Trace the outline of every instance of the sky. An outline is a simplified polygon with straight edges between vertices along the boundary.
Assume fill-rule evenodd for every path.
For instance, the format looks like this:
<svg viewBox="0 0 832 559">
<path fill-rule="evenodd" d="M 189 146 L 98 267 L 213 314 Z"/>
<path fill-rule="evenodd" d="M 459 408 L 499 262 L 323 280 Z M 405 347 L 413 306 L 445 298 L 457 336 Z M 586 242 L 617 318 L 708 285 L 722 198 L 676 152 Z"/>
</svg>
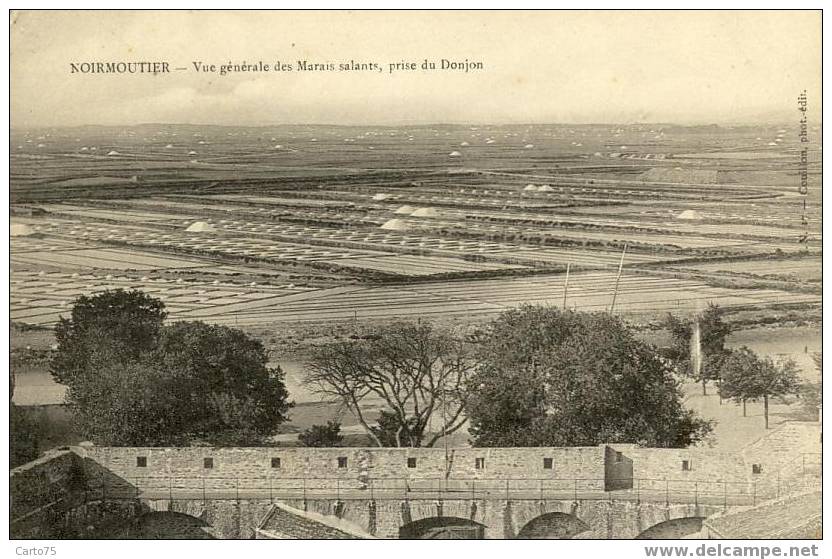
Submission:
<svg viewBox="0 0 832 559">
<path fill-rule="evenodd" d="M 820 117 L 821 55 L 821 12 L 748 11 L 584 12 L 106 12 L 16 11 L 11 18 L 11 106 L 13 127 L 179 123 L 234 125 L 314 124 L 529 123 L 602 123 L 671 122 L 683 124 L 785 122 L 796 120 L 797 94 L 807 89 L 811 116 Z M 70 62 L 165 61 L 172 67 L 169 74 L 70 74 Z M 193 62 L 219 65 L 245 62 L 293 64 L 295 71 L 228 74 L 195 72 Z M 483 69 L 466 73 L 452 70 L 387 72 L 389 63 L 443 60 L 482 62 Z M 298 72 L 299 60 L 315 63 L 378 63 L 382 72 Z"/>
</svg>

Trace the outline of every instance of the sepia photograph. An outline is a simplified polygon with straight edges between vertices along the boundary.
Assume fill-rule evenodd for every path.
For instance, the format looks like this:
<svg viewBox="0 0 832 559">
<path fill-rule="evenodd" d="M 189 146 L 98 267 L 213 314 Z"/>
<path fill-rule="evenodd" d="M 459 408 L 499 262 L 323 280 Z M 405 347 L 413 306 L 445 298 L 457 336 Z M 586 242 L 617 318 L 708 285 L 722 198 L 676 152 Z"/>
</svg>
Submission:
<svg viewBox="0 0 832 559">
<path fill-rule="evenodd" d="M 17 555 L 55 555 L 68 540 L 320 540 L 575 539 L 588 549 L 596 540 L 674 540 L 669 544 L 638 544 L 619 557 L 738 556 L 716 540 L 745 540 L 759 555 L 817 557 L 822 522 L 822 10 L 585 10 L 553 11 L 403 10 L 9 10 L 9 536 Z M 28 539 L 57 543 L 56 553 L 26 553 Z M 153 553 L 181 556 L 165 543 L 157 543 Z"/>
</svg>

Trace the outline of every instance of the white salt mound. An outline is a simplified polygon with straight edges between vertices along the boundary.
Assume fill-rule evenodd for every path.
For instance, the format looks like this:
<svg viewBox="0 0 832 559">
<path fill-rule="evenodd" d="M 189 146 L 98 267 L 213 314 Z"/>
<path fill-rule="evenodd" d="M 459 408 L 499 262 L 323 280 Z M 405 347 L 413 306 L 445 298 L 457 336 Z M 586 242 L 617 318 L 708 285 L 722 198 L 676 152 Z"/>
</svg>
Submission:
<svg viewBox="0 0 832 559">
<path fill-rule="evenodd" d="M 406 221 L 399 219 L 392 219 L 379 226 L 380 229 L 390 230 L 403 231 L 408 229 L 408 225 Z"/>
<path fill-rule="evenodd" d="M 698 220 L 703 218 L 701 214 L 694 210 L 685 210 L 677 215 L 677 219 L 688 220 Z"/>
<path fill-rule="evenodd" d="M 214 230 L 213 226 L 206 222 L 202 221 L 197 221 L 190 225 L 186 230 L 188 232 L 213 232 Z"/>
<path fill-rule="evenodd" d="M 35 234 L 35 230 L 30 227 L 29 225 L 23 224 L 12 223 L 10 226 L 10 237 L 16 237 L 29 236 Z"/>
<path fill-rule="evenodd" d="M 417 217 L 436 218 L 441 216 L 436 209 L 427 207 L 429 208 L 419 208 L 414 211 L 410 214 L 413 217 Z"/>
</svg>

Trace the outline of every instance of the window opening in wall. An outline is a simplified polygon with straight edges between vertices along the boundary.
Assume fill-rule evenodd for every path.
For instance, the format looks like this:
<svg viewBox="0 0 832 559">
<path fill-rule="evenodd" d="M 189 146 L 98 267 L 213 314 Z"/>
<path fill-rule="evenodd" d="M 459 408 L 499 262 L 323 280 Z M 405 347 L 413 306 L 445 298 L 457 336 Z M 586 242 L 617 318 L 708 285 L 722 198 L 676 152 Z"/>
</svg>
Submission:
<svg viewBox="0 0 832 559">
<path fill-rule="evenodd" d="M 136 460 L 136 466 L 139 467 L 147 467 L 147 457 L 145 456 L 138 456 Z"/>
<path fill-rule="evenodd" d="M 338 465 L 338 468 L 347 468 L 347 457 L 338 457 L 337 461 Z"/>
<path fill-rule="evenodd" d="M 617 451 L 616 454 L 615 459 L 616 463 L 621 463 L 623 460 L 623 455 L 622 453 Z"/>
<path fill-rule="evenodd" d="M 214 462 L 212 457 L 206 457 L 208 458 L 204 458 L 203 463 L 204 468 L 207 469 L 212 469 L 214 466 Z"/>
<path fill-rule="evenodd" d="M 551 458 L 543 458 L 543 468 L 546 469 L 553 469 L 553 459 Z"/>
<path fill-rule="evenodd" d="M 752 473 L 755 474 L 762 474 L 762 464 L 752 464 Z"/>
<path fill-rule="evenodd" d="M 271 460 L 271 467 L 274 468 L 280 468 L 281 466 L 281 459 L 278 457 L 272 457 Z"/>
<path fill-rule="evenodd" d="M 475 469 L 484 469 L 485 467 L 485 458 L 481 457 L 477 457 L 475 460 Z"/>
<path fill-rule="evenodd" d="M 416 468 L 417 461 L 415 457 L 408 457 L 407 460 L 407 467 L 410 468 Z"/>
<path fill-rule="evenodd" d="M 682 471 L 691 471 L 692 469 L 691 461 L 689 460 L 683 460 L 682 463 Z"/>
</svg>

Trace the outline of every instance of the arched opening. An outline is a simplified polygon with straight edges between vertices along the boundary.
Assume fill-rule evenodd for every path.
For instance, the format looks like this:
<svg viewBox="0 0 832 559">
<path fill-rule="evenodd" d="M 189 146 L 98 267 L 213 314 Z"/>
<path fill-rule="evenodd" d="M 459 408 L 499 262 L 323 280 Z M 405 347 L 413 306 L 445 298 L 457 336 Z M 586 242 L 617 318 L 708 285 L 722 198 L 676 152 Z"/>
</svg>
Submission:
<svg viewBox="0 0 832 559">
<path fill-rule="evenodd" d="M 476 522 L 467 519 L 455 517 L 431 517 L 406 524 L 399 529 L 399 539 L 483 539 L 485 526 Z"/>
<path fill-rule="evenodd" d="M 579 534 L 589 529 L 588 525 L 573 515 L 559 512 L 554 512 L 539 516 L 530 521 L 521 529 L 517 536 L 518 539 L 570 539 Z"/>
<path fill-rule="evenodd" d="M 151 512 L 139 517 L 130 529 L 130 537 L 136 539 L 215 539 L 210 527 L 204 520 L 182 513 L 166 511 L 162 512 Z"/>
<path fill-rule="evenodd" d="M 635 539 L 679 539 L 696 534 L 702 530 L 703 517 L 685 517 L 661 522 L 645 530 L 638 535 Z"/>
</svg>

